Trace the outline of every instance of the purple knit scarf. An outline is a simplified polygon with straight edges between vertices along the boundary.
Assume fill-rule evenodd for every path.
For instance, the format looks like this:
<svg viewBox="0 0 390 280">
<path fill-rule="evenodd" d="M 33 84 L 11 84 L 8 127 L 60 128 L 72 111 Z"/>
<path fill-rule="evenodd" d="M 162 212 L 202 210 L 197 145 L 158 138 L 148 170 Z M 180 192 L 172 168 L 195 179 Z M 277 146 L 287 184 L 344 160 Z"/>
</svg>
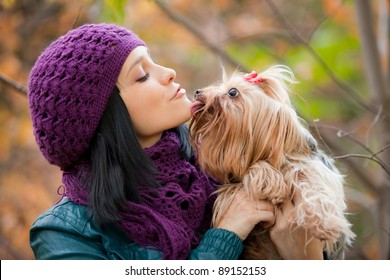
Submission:
<svg viewBox="0 0 390 280">
<path fill-rule="evenodd" d="M 144 150 L 154 163 L 159 172 L 156 178 L 162 186 L 157 189 L 157 194 L 145 188 L 140 191 L 143 201 L 142 205 L 128 201 L 128 212 L 121 214 L 122 219 L 118 224 L 134 242 L 144 247 L 161 250 L 165 259 L 187 259 L 191 249 L 197 246 L 200 240 L 200 234 L 210 226 L 211 208 L 215 197 L 210 195 L 215 189 L 215 182 L 203 173 L 179 152 L 180 142 L 178 135 L 171 131 L 167 131 L 159 141 L 153 146 Z M 63 172 L 63 183 L 66 189 L 65 194 L 72 201 L 77 204 L 88 205 L 88 191 L 86 187 L 81 185 L 79 178 L 84 177 L 90 166 L 78 167 L 74 172 Z"/>
</svg>

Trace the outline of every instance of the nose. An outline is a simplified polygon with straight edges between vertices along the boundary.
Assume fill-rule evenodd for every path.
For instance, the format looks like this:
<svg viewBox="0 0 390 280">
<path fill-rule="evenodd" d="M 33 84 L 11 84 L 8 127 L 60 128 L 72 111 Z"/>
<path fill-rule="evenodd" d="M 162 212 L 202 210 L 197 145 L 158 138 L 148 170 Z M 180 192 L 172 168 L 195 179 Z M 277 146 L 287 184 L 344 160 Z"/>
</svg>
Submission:
<svg viewBox="0 0 390 280">
<path fill-rule="evenodd" d="M 174 70 L 170 68 L 166 68 L 164 67 L 163 83 L 168 85 L 169 84 L 173 82 L 174 82 L 175 78 L 176 78 L 176 74 L 175 70 Z"/>
<path fill-rule="evenodd" d="M 195 98 L 200 95 L 203 91 L 202 89 L 196 89 L 195 92 L 194 97 L 195 95 Z"/>
</svg>

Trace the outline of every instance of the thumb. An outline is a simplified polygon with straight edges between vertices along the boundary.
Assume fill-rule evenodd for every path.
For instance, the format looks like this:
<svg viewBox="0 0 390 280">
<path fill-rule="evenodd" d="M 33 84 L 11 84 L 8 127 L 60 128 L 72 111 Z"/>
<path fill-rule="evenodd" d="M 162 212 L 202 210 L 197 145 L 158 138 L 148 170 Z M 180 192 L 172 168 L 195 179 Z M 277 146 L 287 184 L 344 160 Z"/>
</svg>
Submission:
<svg viewBox="0 0 390 280">
<path fill-rule="evenodd" d="M 265 229 L 272 227 L 275 223 L 275 216 L 274 212 L 270 211 L 263 211 L 265 210 L 259 212 L 260 217 L 261 215 L 260 220 L 261 220 L 260 225 Z"/>
</svg>

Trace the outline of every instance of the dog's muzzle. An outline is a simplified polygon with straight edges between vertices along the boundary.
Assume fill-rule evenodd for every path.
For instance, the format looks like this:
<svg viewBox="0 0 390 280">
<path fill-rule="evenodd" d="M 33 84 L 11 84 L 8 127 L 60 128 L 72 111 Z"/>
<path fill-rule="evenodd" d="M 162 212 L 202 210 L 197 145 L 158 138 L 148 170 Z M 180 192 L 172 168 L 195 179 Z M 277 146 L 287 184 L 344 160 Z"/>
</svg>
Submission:
<svg viewBox="0 0 390 280">
<path fill-rule="evenodd" d="M 198 97 L 199 99 L 200 94 L 204 92 L 203 91 L 202 89 L 196 89 L 194 94 L 194 98 L 196 101 Z"/>
</svg>

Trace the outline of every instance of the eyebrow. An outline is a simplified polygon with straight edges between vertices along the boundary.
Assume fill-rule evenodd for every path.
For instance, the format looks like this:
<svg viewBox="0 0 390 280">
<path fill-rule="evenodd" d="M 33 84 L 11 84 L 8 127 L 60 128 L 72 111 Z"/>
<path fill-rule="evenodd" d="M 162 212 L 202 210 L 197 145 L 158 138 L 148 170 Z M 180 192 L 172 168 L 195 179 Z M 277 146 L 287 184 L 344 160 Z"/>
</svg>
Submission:
<svg viewBox="0 0 390 280">
<path fill-rule="evenodd" d="M 126 76 L 129 76 L 129 74 L 134 67 L 142 61 L 145 57 L 146 56 L 142 55 L 141 56 L 137 58 L 135 62 L 130 66 L 126 73 Z"/>
</svg>

